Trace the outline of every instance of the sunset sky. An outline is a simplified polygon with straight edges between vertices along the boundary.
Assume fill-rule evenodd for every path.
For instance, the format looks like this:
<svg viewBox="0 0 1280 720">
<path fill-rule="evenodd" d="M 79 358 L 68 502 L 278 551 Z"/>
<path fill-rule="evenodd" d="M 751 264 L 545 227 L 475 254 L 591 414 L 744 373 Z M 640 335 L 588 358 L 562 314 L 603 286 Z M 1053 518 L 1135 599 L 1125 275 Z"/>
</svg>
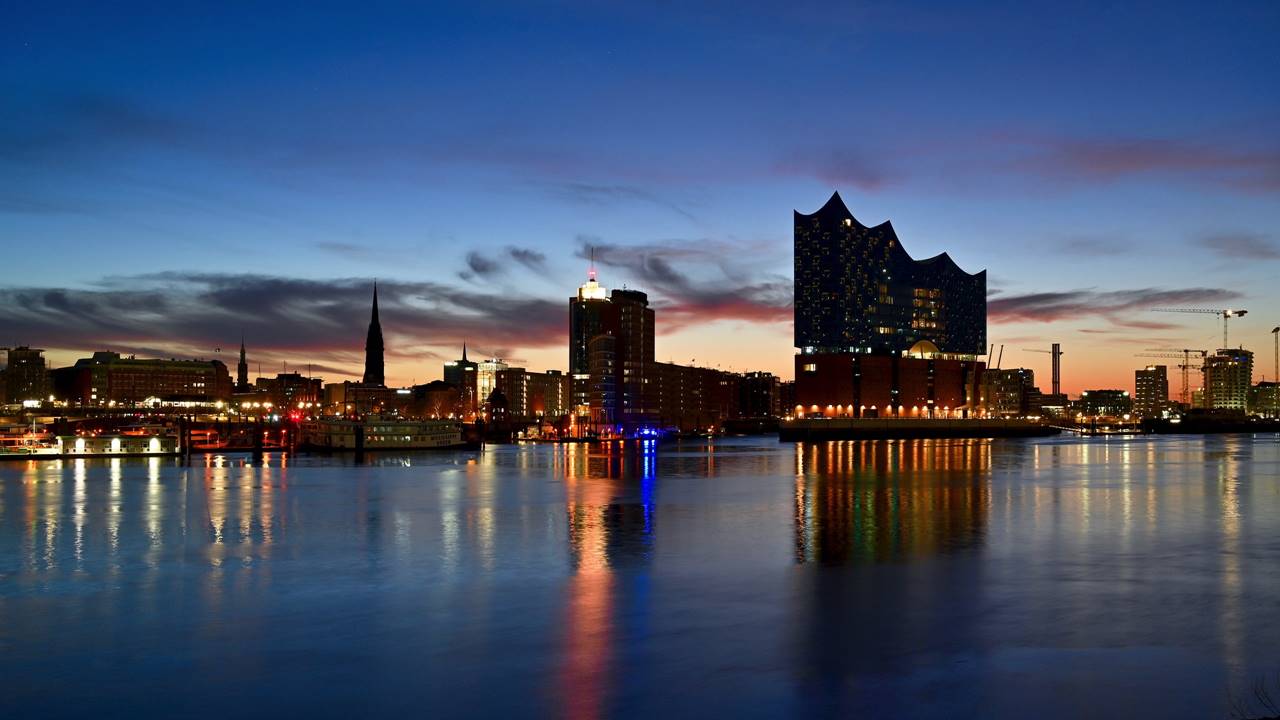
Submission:
<svg viewBox="0 0 1280 720">
<path fill-rule="evenodd" d="M 1222 324 L 1211 316 L 1152 313 L 1152 307 L 1243 307 L 1251 312 L 1231 325 L 1231 341 L 1258 352 L 1254 379 L 1272 379 L 1272 334 L 1280 313 L 1280 3 L 737 3 L 298 3 L 208 4 L 205 13 L 164 3 L 30 3 L 0 24 L 0 343 L 45 347 L 55 367 L 99 348 L 143 355 L 234 359 L 241 335 L 265 373 L 307 365 L 329 381 L 358 375 L 374 277 L 379 284 L 389 384 L 433 380 L 466 340 L 472 356 L 496 355 L 536 370 L 567 367 L 567 299 L 585 278 L 591 246 L 603 285 L 646 290 L 657 309 L 658 359 L 792 376 L 791 297 L 792 210 L 813 212 L 836 190 L 863 224 L 891 220 L 908 251 L 921 258 L 948 251 L 965 271 L 989 270 L 989 340 L 1005 347 L 1003 365 L 1031 367 L 1047 391 L 1049 356 L 1022 350 L 1062 342 L 1064 389 L 1131 386 L 1144 348 L 1217 348 Z"/>
</svg>

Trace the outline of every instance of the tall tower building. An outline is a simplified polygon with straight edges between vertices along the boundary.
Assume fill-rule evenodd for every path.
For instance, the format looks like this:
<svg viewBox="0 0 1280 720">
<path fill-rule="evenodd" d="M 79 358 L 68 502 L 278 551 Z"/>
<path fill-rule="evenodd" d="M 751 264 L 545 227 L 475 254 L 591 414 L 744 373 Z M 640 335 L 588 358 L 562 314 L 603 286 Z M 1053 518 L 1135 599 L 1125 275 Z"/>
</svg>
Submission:
<svg viewBox="0 0 1280 720">
<path fill-rule="evenodd" d="M 1149 418 L 1158 417 L 1168 406 L 1168 390 L 1167 367 L 1163 365 L 1153 365 L 1135 371 L 1134 412 L 1141 417 Z"/>
<path fill-rule="evenodd" d="M 243 335 L 239 353 L 239 360 L 237 366 L 237 379 L 235 388 L 235 392 L 240 393 L 246 393 L 252 390 L 248 378 L 248 366 Z"/>
<path fill-rule="evenodd" d="M 570 298 L 569 367 L 571 387 L 571 413 L 583 418 L 589 415 L 591 388 L 591 362 L 590 343 L 593 338 L 605 331 L 604 323 L 606 311 L 610 304 L 606 289 L 597 282 L 596 270 L 593 263 L 588 272 L 588 280 L 578 288 L 577 294 Z"/>
<path fill-rule="evenodd" d="M 1252 374 L 1253 352 L 1242 349 L 1221 349 L 1205 358 L 1202 367 L 1204 378 L 1204 407 L 1210 409 L 1247 411 Z"/>
<path fill-rule="evenodd" d="M 654 415 L 653 400 L 650 393 L 648 373 L 655 356 L 655 311 L 649 307 L 646 292 L 616 289 L 611 292 L 606 324 L 608 329 L 616 338 L 616 360 L 617 420 L 630 429 L 649 422 Z"/>
<path fill-rule="evenodd" d="M 364 385 L 379 386 L 385 386 L 384 350 L 383 336 L 379 318 L 377 288 L 375 281 L 373 293 L 372 313 L 367 335 L 365 350 L 365 367 L 363 381 Z"/>
</svg>

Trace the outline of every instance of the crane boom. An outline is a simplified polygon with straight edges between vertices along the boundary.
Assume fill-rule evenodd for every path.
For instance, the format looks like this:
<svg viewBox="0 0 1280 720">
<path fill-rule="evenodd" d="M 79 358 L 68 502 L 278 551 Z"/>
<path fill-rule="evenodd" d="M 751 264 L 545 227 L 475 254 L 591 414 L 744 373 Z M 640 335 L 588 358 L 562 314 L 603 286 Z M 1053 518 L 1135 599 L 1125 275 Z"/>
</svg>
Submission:
<svg viewBox="0 0 1280 720">
<path fill-rule="evenodd" d="M 1240 317 L 1246 315 L 1248 311 L 1241 309 L 1218 309 L 1196 308 L 1154 308 L 1150 311 L 1157 312 L 1182 313 L 1197 314 L 1213 314 L 1222 318 L 1223 324 L 1223 349 L 1229 348 L 1228 331 L 1228 322 L 1231 317 Z"/>
<path fill-rule="evenodd" d="M 1024 351 L 1050 354 L 1052 358 L 1051 366 L 1052 370 L 1052 391 L 1054 395 L 1060 395 L 1061 365 L 1061 356 L 1063 353 L 1059 343 L 1053 343 L 1050 350 L 1036 349 L 1024 349 Z"/>
<path fill-rule="evenodd" d="M 1177 366 L 1181 370 L 1182 382 L 1181 401 L 1186 407 L 1190 407 L 1189 372 L 1191 368 L 1200 367 L 1191 363 L 1191 354 L 1198 353 L 1202 361 L 1207 354 L 1207 350 L 1191 349 L 1171 349 L 1157 348 L 1148 350 L 1148 352 L 1136 354 L 1137 357 L 1167 358 L 1182 358 L 1183 362 Z"/>
</svg>

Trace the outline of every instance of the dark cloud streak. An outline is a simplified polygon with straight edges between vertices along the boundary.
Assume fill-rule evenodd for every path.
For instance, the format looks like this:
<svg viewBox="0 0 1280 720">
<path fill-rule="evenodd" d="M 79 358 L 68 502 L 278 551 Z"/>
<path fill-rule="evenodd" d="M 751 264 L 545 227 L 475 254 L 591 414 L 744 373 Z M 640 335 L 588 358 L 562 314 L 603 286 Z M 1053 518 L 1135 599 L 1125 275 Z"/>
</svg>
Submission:
<svg viewBox="0 0 1280 720">
<path fill-rule="evenodd" d="M 732 257 L 741 248 L 729 248 L 715 242 L 692 242 L 623 246 L 602 242 L 595 238 L 580 236 L 577 256 L 586 260 L 593 255 L 597 264 L 622 270 L 656 298 L 654 304 L 662 313 L 661 331 L 672 331 L 695 323 L 717 320 L 738 320 L 767 323 L 789 322 L 792 318 L 791 281 L 786 278 L 741 279 L 724 265 L 726 257 Z M 675 266 L 677 262 L 708 265 L 719 268 L 725 277 L 715 280 L 695 280 Z"/>
<path fill-rule="evenodd" d="M 1218 304 L 1239 298 L 1240 292 L 1217 288 L 1197 288 L 1177 289 L 1143 288 L 1130 290 L 1104 291 L 1086 289 L 1057 292 L 1043 292 L 1001 296 L 988 300 L 988 319 L 996 323 L 1019 322 L 1051 322 L 1096 317 L 1106 318 L 1121 326 L 1146 329 L 1173 329 L 1179 326 L 1157 321 L 1144 321 L 1138 314 L 1156 307 L 1181 305 Z"/>
<path fill-rule="evenodd" d="M 0 287 L 0 325 L 6 329 L 6 340 L 66 349 L 130 351 L 139 348 L 171 348 L 163 354 L 207 354 L 214 348 L 235 348 L 243 331 L 256 354 L 301 357 L 321 362 L 348 362 L 359 357 L 369 316 L 372 280 L 349 278 L 314 280 L 257 275 L 168 272 L 104 279 L 91 289 Z M 409 347 L 457 347 L 469 336 L 507 347 L 549 347 L 565 343 L 566 309 L 562 303 L 504 292 L 476 292 L 428 282 L 378 282 L 381 314 L 390 354 Z"/>
<path fill-rule="evenodd" d="M 1217 255 L 1234 259 L 1273 260 L 1280 259 L 1280 246 L 1265 235 L 1257 233 L 1240 232 L 1209 235 L 1197 239 L 1196 244 L 1211 251 Z"/>
</svg>

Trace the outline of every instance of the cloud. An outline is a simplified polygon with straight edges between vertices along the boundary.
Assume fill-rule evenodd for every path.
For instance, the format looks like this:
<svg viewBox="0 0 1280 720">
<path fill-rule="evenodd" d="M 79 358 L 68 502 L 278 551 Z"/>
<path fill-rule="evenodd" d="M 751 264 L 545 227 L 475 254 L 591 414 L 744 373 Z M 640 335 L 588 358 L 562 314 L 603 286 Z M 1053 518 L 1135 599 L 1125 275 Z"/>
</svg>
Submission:
<svg viewBox="0 0 1280 720">
<path fill-rule="evenodd" d="M 698 323 L 719 320 L 739 320 L 770 323 L 789 322 L 792 318 L 792 284 L 788 277 L 750 277 L 733 267 L 730 259 L 743 254 L 743 248 L 711 241 L 684 241 L 623 246 L 605 243 L 594 237 L 579 236 L 578 258 L 588 259 L 594 251 L 595 262 L 600 265 L 621 270 L 651 295 L 653 304 L 662 314 L 659 330 L 666 332 Z M 676 263 L 715 268 L 720 276 L 713 279 L 695 279 L 676 267 Z"/>
<path fill-rule="evenodd" d="M 696 217 L 681 205 L 653 192 L 637 186 L 620 184 L 598 184 L 579 182 L 560 183 L 554 186 L 555 194 L 580 203 L 594 205 L 606 205 L 625 202 L 640 202 L 664 209 L 681 216 L 691 221 L 696 221 Z"/>
<path fill-rule="evenodd" d="M 34 99 L 33 103 L 39 110 L 30 116 L 16 114 L 9 116 L 16 122 L 0 124 L 0 157 L 12 161 L 43 164 L 71 162 L 87 153 L 110 151 L 138 144 L 154 144 L 172 147 L 189 146 L 197 141 L 201 134 L 195 126 L 176 118 L 149 109 L 125 97 L 100 94 L 82 93 Z M 17 122 L 27 117 L 41 117 L 41 123 L 24 125 Z"/>
<path fill-rule="evenodd" d="M 1132 252 L 1132 244 L 1126 239 L 1118 237 L 1090 236 L 1072 236 L 1060 240 L 1052 241 L 1052 247 L 1057 251 L 1065 255 L 1078 256 L 1103 257 L 1123 255 Z"/>
<path fill-rule="evenodd" d="M 1176 289 L 1145 288 L 1129 290 L 1103 291 L 1088 289 L 1000 296 L 988 301 L 988 320 L 997 323 L 1020 322 L 1048 322 L 1096 317 L 1102 317 L 1124 327 L 1148 329 L 1173 329 L 1179 326 L 1157 321 L 1135 320 L 1134 315 L 1157 307 L 1178 305 L 1219 304 L 1242 297 L 1239 292 L 1217 288 L 1198 288 Z"/>
<path fill-rule="evenodd" d="M 825 147 L 818 149 L 798 149 L 779 159 L 773 166 L 774 172 L 781 175 L 811 177 L 833 186 L 840 187 L 853 186 L 868 192 L 882 189 L 892 181 L 900 179 L 892 175 L 881 163 L 871 160 L 865 152 L 846 148 Z"/>
<path fill-rule="evenodd" d="M 87 289 L 0 287 L 0 325 L 15 342 L 87 352 L 102 349 L 161 356 L 210 357 L 215 348 L 222 348 L 229 362 L 243 332 L 255 360 L 304 360 L 334 368 L 348 367 L 353 375 L 361 358 L 370 309 L 372 280 L 359 278 L 316 280 L 245 274 L 160 273 L 105 278 Z M 506 292 L 477 292 L 434 283 L 378 281 L 380 313 L 390 355 L 425 360 L 453 354 L 465 339 L 478 338 L 504 348 L 542 348 L 567 343 L 567 310 L 563 303 Z"/>
<path fill-rule="evenodd" d="M 1136 177 L 1164 176 L 1263 192 L 1280 191 L 1280 146 L 1247 146 L 1222 140 L 1198 141 L 1183 139 L 1130 137 L 1126 138 L 1078 138 L 1006 137 L 1001 138 L 1014 148 L 1017 158 L 1011 162 L 1013 169 L 1038 175 L 1049 179 L 1091 182 L 1120 180 Z"/>
<path fill-rule="evenodd" d="M 341 242 L 322 242 L 315 243 L 316 248 L 323 251 L 351 259 L 360 260 L 367 260 L 374 256 L 373 250 L 367 246 Z"/>
<path fill-rule="evenodd" d="M 508 271 L 503 259 L 511 261 L 542 276 L 547 272 L 545 254 L 536 250 L 514 246 L 507 246 L 499 259 L 476 251 L 468 252 L 465 259 L 467 269 L 459 272 L 457 277 L 469 281 L 478 278 L 490 279 L 504 274 Z"/>
<path fill-rule="evenodd" d="M 1258 233 L 1240 232 L 1209 235 L 1197 239 L 1195 243 L 1224 257 L 1244 259 L 1271 260 L 1280 259 L 1280 245 L 1270 240 L 1267 236 Z"/>
<path fill-rule="evenodd" d="M 488 278 L 501 273 L 502 269 L 500 264 L 476 251 L 469 251 L 466 256 L 465 261 L 468 269 L 458 274 L 464 279 L 469 279 L 476 277 Z"/>
<path fill-rule="evenodd" d="M 546 255 L 535 250 L 524 248 L 509 246 L 506 253 L 514 260 L 529 269 L 538 272 L 545 272 L 546 268 L 545 263 L 546 259 Z"/>
</svg>

